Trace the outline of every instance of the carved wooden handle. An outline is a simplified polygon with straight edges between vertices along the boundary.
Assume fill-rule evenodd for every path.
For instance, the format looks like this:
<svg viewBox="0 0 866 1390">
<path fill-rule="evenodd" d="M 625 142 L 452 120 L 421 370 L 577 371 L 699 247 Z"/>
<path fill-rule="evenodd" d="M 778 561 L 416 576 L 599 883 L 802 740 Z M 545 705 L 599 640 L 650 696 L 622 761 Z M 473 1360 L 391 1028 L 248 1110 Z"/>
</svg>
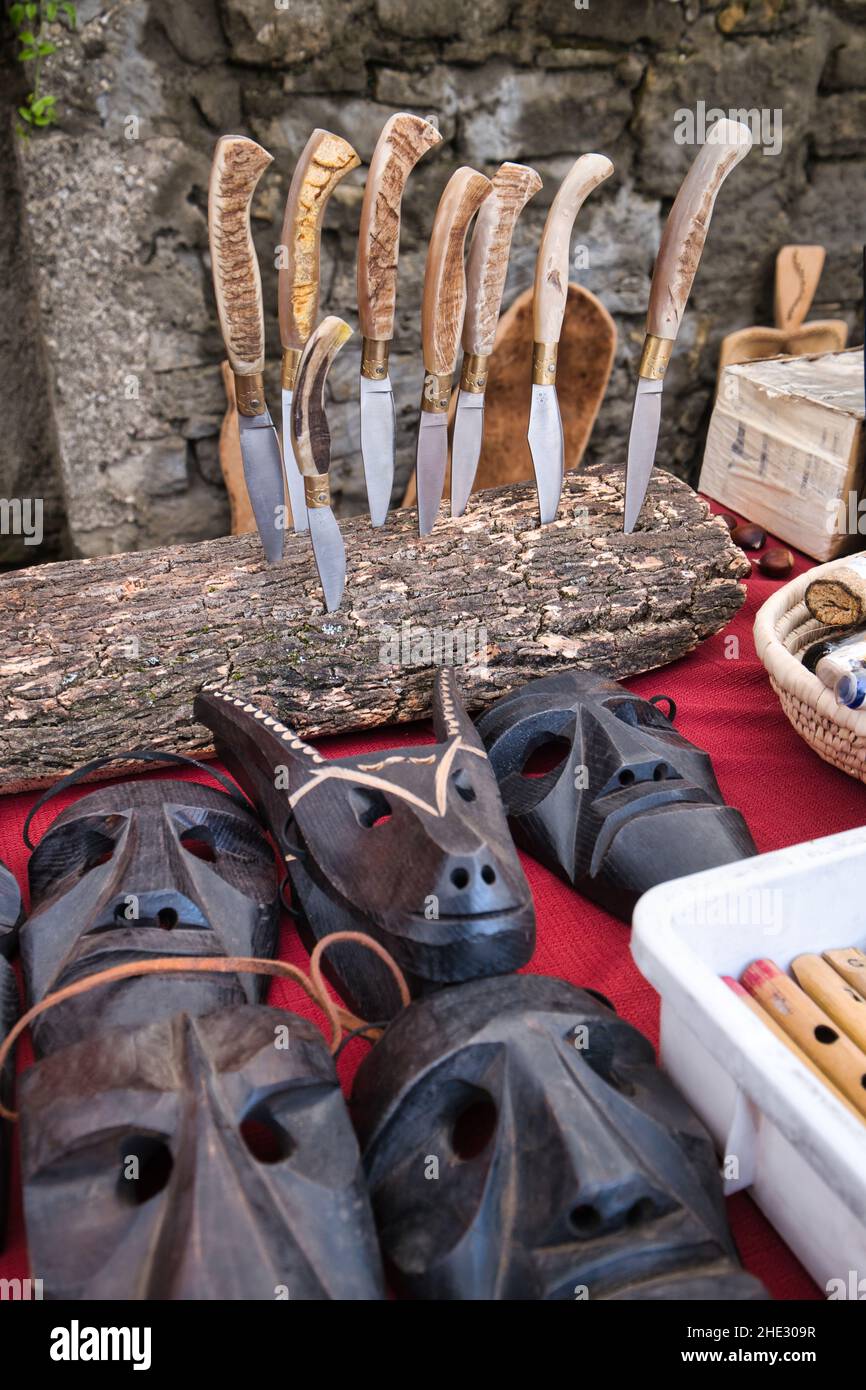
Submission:
<svg viewBox="0 0 866 1390">
<path fill-rule="evenodd" d="M 250 204 L 261 174 L 272 161 L 272 156 L 253 140 L 239 136 L 222 136 L 216 144 L 210 176 L 208 210 L 209 238 L 215 294 L 220 325 L 229 361 L 234 372 L 247 376 L 263 371 L 265 356 L 264 322 L 260 273 L 250 228 Z"/>
<path fill-rule="evenodd" d="M 328 372 L 336 354 L 352 334 L 351 326 L 335 316 L 327 316 L 318 326 L 307 341 L 299 363 L 292 404 L 292 447 L 300 472 L 306 477 L 314 478 L 328 473 L 330 465 L 330 436 L 324 405 L 324 393 Z"/>
<path fill-rule="evenodd" d="M 463 255 L 466 235 L 470 221 L 492 188 L 491 181 L 474 169 L 463 166 L 451 176 L 440 199 L 433 225 L 427 254 L 422 309 L 422 345 L 425 369 L 429 372 L 444 377 L 454 372 L 466 301 L 466 284 Z"/>
<path fill-rule="evenodd" d="M 283 349 L 302 349 L 313 329 L 318 309 L 321 230 L 326 204 L 337 185 L 348 172 L 359 165 L 360 159 L 349 143 L 341 137 L 317 128 L 310 137 L 298 161 L 288 193 L 281 235 L 281 259 L 278 277 L 278 309 L 280 338 Z"/>
<path fill-rule="evenodd" d="M 462 339 L 463 353 L 486 356 L 492 353 L 507 270 L 513 231 L 521 211 L 542 186 L 542 179 L 531 167 L 505 162 L 491 179 L 491 194 L 481 206 L 473 233 L 468 259 L 466 312 Z"/>
<path fill-rule="evenodd" d="M 587 196 L 603 181 L 613 173 L 614 167 L 611 161 L 603 155 L 588 153 L 577 159 L 560 186 L 551 205 L 543 231 L 536 263 L 533 308 L 533 330 L 535 342 L 550 344 L 559 342 L 568 289 L 570 240 L 574 221 Z"/>
<path fill-rule="evenodd" d="M 387 341 L 393 336 L 402 199 L 408 177 L 421 157 L 443 138 L 433 125 L 414 114 L 398 113 L 389 118 L 381 133 L 371 159 L 361 211 L 357 276 L 358 313 L 362 335 L 370 340 Z"/>
<path fill-rule="evenodd" d="M 745 157 L 753 142 L 748 126 L 725 119 L 717 122 L 707 134 L 706 142 L 697 155 L 677 194 L 665 227 L 653 275 L 647 321 L 647 333 L 660 338 L 675 340 L 700 260 L 717 194 L 726 176 Z"/>
<path fill-rule="evenodd" d="M 801 326 L 811 306 L 823 269 L 826 253 L 824 247 L 817 245 L 789 245 L 781 248 L 777 256 L 775 274 L 775 327 L 783 332 L 792 333 Z"/>
</svg>

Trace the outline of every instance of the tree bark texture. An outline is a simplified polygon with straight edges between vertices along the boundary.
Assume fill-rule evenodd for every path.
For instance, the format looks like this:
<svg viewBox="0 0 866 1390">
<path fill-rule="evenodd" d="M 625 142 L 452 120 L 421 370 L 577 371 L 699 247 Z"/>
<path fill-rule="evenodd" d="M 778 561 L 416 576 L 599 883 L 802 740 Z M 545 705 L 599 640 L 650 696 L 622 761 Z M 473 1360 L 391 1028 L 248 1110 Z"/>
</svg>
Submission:
<svg viewBox="0 0 866 1390">
<path fill-rule="evenodd" d="M 622 678 L 674 661 L 727 623 L 744 601 L 748 562 L 689 486 L 657 468 L 636 533 L 622 535 L 623 472 L 566 474 L 557 522 L 539 528 L 534 486 L 522 484 L 473 495 L 462 519 L 441 518 L 431 536 L 419 541 L 415 510 L 393 512 L 384 528 L 374 531 L 362 516 L 343 523 L 348 562 L 345 598 L 338 614 L 325 614 L 308 536 L 287 535 L 283 562 L 268 567 L 256 535 L 240 535 L 180 546 L 38 566 L 0 576 L 0 787 L 7 791 L 39 786 L 99 755 L 145 746 L 200 755 L 209 750 L 209 734 L 192 720 L 193 695 L 209 682 L 238 690 L 309 738 L 420 718 L 430 713 L 433 664 L 465 664 L 459 684 L 473 713 L 526 680 L 572 664 Z"/>
</svg>

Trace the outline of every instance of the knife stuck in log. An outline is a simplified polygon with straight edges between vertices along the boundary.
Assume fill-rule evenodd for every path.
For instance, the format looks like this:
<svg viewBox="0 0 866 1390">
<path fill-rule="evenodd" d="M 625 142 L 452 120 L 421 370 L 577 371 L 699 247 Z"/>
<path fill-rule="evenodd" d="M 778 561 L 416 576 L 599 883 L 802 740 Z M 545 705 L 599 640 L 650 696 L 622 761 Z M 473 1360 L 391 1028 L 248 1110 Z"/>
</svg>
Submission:
<svg viewBox="0 0 866 1390">
<path fill-rule="evenodd" d="M 361 210 L 357 272 L 358 315 L 362 336 L 360 391 L 361 448 L 371 522 L 375 528 L 384 524 L 389 510 L 395 465 L 395 412 L 393 392 L 387 365 L 394 326 L 402 199 L 407 179 L 422 156 L 443 138 L 433 125 L 414 114 L 396 113 L 386 122 L 371 158 Z"/>
<path fill-rule="evenodd" d="M 477 171 L 464 165 L 451 176 L 438 203 L 427 254 L 422 305 L 422 347 L 425 373 L 418 437 L 416 467 L 419 531 L 423 537 L 432 530 L 439 512 L 448 460 L 448 409 L 466 303 L 464 248 L 469 223 L 493 187 L 489 179 Z"/>
<path fill-rule="evenodd" d="M 753 142 L 748 126 L 725 118 L 714 123 L 680 188 L 667 219 L 652 278 L 645 338 L 640 363 L 628 446 L 623 533 L 631 534 L 640 514 L 655 459 L 661 416 L 661 398 L 665 375 L 704 246 L 717 194 L 728 173 L 746 156 Z"/>
<path fill-rule="evenodd" d="M 295 532 L 305 531 L 308 525 L 303 480 L 295 464 L 290 440 L 293 391 L 301 353 L 311 334 L 317 318 L 319 294 L 321 231 L 326 205 L 336 186 L 348 172 L 360 164 L 360 159 L 350 144 L 341 137 L 318 127 L 310 137 L 297 163 L 287 197 L 282 229 L 278 278 L 278 310 L 282 357 L 281 380 L 284 466 Z"/>
<path fill-rule="evenodd" d="M 543 186 L 537 172 L 527 166 L 506 162 L 493 176 L 490 196 L 485 199 L 478 214 L 469 251 L 467 275 L 467 300 L 462 339 L 463 357 L 453 433 L 451 465 L 451 516 L 463 515 L 474 482 L 483 440 L 484 407 L 489 358 L 493 351 L 514 228 L 525 205 Z"/>
<path fill-rule="evenodd" d="M 614 166 L 608 158 L 599 154 L 589 153 L 578 158 L 561 184 L 551 205 L 543 231 L 536 263 L 533 306 L 534 331 L 530 417 L 527 436 L 535 474 L 542 526 L 554 520 L 558 508 L 564 471 L 564 438 L 556 390 L 557 353 L 568 292 L 571 233 L 576 217 L 588 195 L 613 172 Z"/>
<path fill-rule="evenodd" d="M 210 178 L 208 208 L 209 243 L 219 321 L 235 383 L 241 449 L 246 487 L 268 563 L 277 562 L 283 554 L 285 493 L 279 441 L 266 405 L 264 389 L 265 337 L 260 271 L 250 229 L 250 202 L 263 170 L 272 162 L 272 156 L 257 143 L 241 136 L 223 136 L 216 144 Z"/>
<path fill-rule="evenodd" d="M 314 556 L 324 593 L 326 610 L 330 612 L 339 607 L 344 588 L 346 561 L 344 544 L 331 505 L 329 472 L 331 440 L 324 404 L 324 394 L 328 372 L 336 354 L 352 334 L 350 326 L 336 316 L 327 316 L 318 326 L 307 340 L 299 361 L 295 380 L 291 419 L 291 444 L 299 471 L 303 476 L 305 501 Z"/>
</svg>

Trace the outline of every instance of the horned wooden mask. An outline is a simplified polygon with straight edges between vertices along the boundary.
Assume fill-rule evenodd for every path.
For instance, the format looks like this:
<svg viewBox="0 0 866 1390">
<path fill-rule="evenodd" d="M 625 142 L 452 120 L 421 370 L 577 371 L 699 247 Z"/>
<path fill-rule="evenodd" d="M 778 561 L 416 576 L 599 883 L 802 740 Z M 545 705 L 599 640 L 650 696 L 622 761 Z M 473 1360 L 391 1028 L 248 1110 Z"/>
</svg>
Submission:
<svg viewBox="0 0 866 1390">
<path fill-rule="evenodd" d="M 9 960 L 16 950 L 18 930 L 22 914 L 22 903 L 17 881 L 9 869 L 0 861 L 0 1036 L 5 1036 L 13 1026 L 18 1014 L 18 985 Z M 0 1250 L 4 1246 L 8 1206 L 8 1185 L 10 1166 L 10 1133 L 8 1124 L 0 1119 Z M 11 1056 L 0 1075 L 0 1098 L 7 1106 L 11 1105 L 13 1081 L 13 1060 Z"/>
<path fill-rule="evenodd" d="M 50 1299 L 167 1299 L 234 1300 L 379 1299 L 383 1292 L 380 1256 L 356 1140 L 329 1051 L 314 1024 L 281 1010 L 243 1005 L 194 1018 L 183 1012 L 132 1030 L 119 1027 L 53 1054 L 27 1071 L 20 1081 L 23 1184 L 30 1257 Z"/>
<path fill-rule="evenodd" d="M 276 718 L 229 692 L 207 691 L 196 697 L 195 716 L 213 731 L 218 753 L 259 809 L 286 860 L 293 896 L 307 942 L 337 930 L 366 930 L 390 952 L 408 978 L 413 993 L 456 981 L 513 970 L 528 961 L 534 947 L 534 913 L 530 891 L 511 839 L 494 776 L 480 740 L 460 700 L 452 671 L 439 671 L 433 696 L 436 744 L 327 760 Z M 329 956 L 340 992 L 365 1019 L 387 1019 L 400 1007 L 396 988 L 379 961 L 356 946 L 340 945 Z"/>
<path fill-rule="evenodd" d="M 710 1138 L 665 1076 L 656 1068 L 650 1042 L 593 995 L 559 980 L 525 974 L 469 982 L 412 1002 L 390 1025 L 356 1074 L 351 1102 L 386 1264 L 401 1292 L 423 1299 L 753 1299 L 765 1296 L 760 1285 L 740 1268 L 726 1222 L 718 1164 Z"/>
<path fill-rule="evenodd" d="M 61 812 L 41 840 L 30 859 L 31 912 L 21 930 L 21 947 L 28 1001 L 31 1005 L 64 985 L 117 964 L 161 956 L 273 956 L 278 919 L 278 881 L 273 853 L 253 813 L 221 791 L 189 781 L 132 781 L 92 792 Z M 266 985 L 260 976 L 203 975 L 144 976 L 116 982 L 100 990 L 98 1010 L 87 995 L 60 1003 L 35 1020 L 32 1031 L 35 1051 L 40 1056 L 118 1025 L 132 1028 L 183 1009 L 193 1014 L 260 999 Z"/>
<path fill-rule="evenodd" d="M 585 895 L 628 921 L 637 898 L 655 884 L 751 856 L 757 852 L 741 813 L 725 804 L 708 755 L 684 738 L 655 704 L 639 698 L 618 684 L 589 672 L 569 671 L 532 682 L 499 700 L 477 722 L 495 772 L 517 843 Z"/>
</svg>

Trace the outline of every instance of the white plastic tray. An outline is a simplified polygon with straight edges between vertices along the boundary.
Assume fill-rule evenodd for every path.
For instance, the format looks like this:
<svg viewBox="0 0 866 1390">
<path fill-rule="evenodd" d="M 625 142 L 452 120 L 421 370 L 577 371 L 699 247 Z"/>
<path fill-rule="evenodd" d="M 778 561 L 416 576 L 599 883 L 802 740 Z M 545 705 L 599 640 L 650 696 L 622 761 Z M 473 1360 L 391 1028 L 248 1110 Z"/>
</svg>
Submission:
<svg viewBox="0 0 866 1390">
<path fill-rule="evenodd" d="M 713 1135 L 721 1154 L 736 1158 L 737 1175 L 725 1183 L 727 1193 L 746 1188 L 822 1289 L 838 1291 L 837 1279 L 853 1290 L 861 1278 L 866 1293 L 866 1129 L 722 981 L 723 974 L 738 978 L 750 961 L 767 956 L 785 970 L 798 954 L 855 945 L 866 949 L 866 827 L 672 881 L 650 890 L 638 901 L 633 920 L 632 951 L 636 964 L 661 995 L 661 1063 Z"/>
</svg>

